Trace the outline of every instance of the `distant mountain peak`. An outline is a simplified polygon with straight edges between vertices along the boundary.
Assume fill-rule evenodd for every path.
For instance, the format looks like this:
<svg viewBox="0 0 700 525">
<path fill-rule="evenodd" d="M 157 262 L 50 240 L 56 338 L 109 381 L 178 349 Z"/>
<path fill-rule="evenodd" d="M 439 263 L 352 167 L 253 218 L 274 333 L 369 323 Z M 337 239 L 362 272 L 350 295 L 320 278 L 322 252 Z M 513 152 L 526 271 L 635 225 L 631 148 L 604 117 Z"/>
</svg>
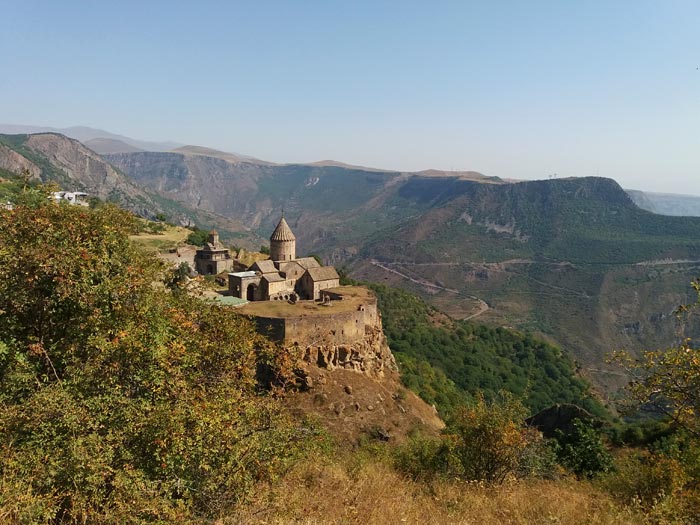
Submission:
<svg viewBox="0 0 700 525">
<path fill-rule="evenodd" d="M 75 126 L 64 128 L 60 128 L 44 126 L 7 124 L 0 124 L 0 133 L 5 134 L 26 134 L 49 133 L 56 133 L 61 134 L 84 143 L 96 139 L 108 139 L 118 141 L 126 144 L 138 150 L 147 151 L 169 151 L 182 145 L 182 144 L 170 141 L 156 142 L 139 140 L 116 134 L 100 129 L 93 128 L 85 126 Z"/>
<path fill-rule="evenodd" d="M 235 153 L 226 152 L 202 146 L 188 145 L 175 148 L 171 150 L 174 153 L 181 153 L 187 155 L 196 155 L 217 158 L 234 163 L 246 162 L 255 164 L 274 165 L 274 163 L 262 160 L 252 157 Z"/>
<path fill-rule="evenodd" d="M 457 178 L 463 180 L 469 180 L 481 182 L 500 183 L 510 182 L 495 176 L 488 176 L 476 171 L 449 171 L 433 169 L 426 170 L 415 172 L 415 174 L 424 177 L 442 177 Z"/>
<path fill-rule="evenodd" d="M 355 170 L 370 171 L 378 172 L 393 173 L 397 172 L 397 170 L 392 170 L 368 167 L 366 166 L 354 165 L 333 160 L 328 159 L 326 160 L 317 161 L 309 163 L 301 163 L 301 165 L 315 166 L 320 167 L 338 167 Z"/>
<path fill-rule="evenodd" d="M 124 153 L 132 153 L 145 151 L 145 150 L 138 148 L 127 143 L 116 139 L 102 138 L 95 138 L 83 142 L 84 145 L 101 155 L 105 154 Z"/>
</svg>

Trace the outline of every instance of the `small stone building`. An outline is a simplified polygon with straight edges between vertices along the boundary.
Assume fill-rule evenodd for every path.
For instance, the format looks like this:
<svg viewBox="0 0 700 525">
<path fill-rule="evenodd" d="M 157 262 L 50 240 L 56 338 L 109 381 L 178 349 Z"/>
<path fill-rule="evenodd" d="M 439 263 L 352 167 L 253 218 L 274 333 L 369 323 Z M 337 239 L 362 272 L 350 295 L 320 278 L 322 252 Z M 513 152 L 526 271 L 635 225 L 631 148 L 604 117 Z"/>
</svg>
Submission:
<svg viewBox="0 0 700 525">
<path fill-rule="evenodd" d="M 207 242 L 203 248 L 197 250 L 194 258 L 195 270 L 202 275 L 216 275 L 222 272 L 229 271 L 232 269 L 233 260 L 228 249 L 225 248 L 219 241 L 219 234 L 213 229 L 208 236 Z"/>
<path fill-rule="evenodd" d="M 298 299 L 313 300 L 320 299 L 322 290 L 339 286 L 339 277 L 334 267 L 320 265 L 313 257 L 296 258 L 295 245 L 296 238 L 283 216 L 269 239 L 271 259 L 256 262 L 243 272 L 229 273 L 229 295 L 253 301 L 280 300 Z"/>
<path fill-rule="evenodd" d="M 309 268 L 303 275 L 300 280 L 300 288 L 303 289 L 308 297 L 314 299 L 320 299 L 322 290 L 338 287 L 340 284 L 338 275 L 334 267 L 328 266 L 322 267 Z"/>
</svg>

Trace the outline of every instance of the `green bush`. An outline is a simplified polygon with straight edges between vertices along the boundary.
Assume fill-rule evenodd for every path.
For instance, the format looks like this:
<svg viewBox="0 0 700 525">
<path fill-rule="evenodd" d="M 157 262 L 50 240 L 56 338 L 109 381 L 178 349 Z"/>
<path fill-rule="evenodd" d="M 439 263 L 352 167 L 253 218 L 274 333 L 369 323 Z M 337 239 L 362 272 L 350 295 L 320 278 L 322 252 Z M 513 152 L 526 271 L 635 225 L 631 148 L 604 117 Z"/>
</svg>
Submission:
<svg viewBox="0 0 700 525">
<path fill-rule="evenodd" d="M 575 419 L 572 432 L 565 434 L 558 429 L 556 439 L 557 443 L 555 448 L 558 460 L 560 464 L 578 476 L 591 477 L 609 471 L 613 465 L 613 460 L 603 441 L 601 433 L 591 426 L 577 419 Z"/>
<path fill-rule="evenodd" d="M 278 477 L 317 440 L 315 430 L 290 419 L 279 402 L 260 388 L 255 375 L 262 363 L 282 374 L 288 365 L 269 342 L 257 334 L 252 323 L 227 309 L 183 294 L 171 294 L 161 284 L 169 273 L 155 257 L 138 251 L 127 239 L 134 226 L 131 216 L 109 205 L 94 210 L 42 202 L 35 206 L 17 206 L 12 210 L 0 210 L 0 477 L 0 522 L 99 523 L 181 522 L 197 519 L 212 519 L 247 497 L 255 484 Z"/>
<path fill-rule="evenodd" d="M 200 246 L 204 246 L 208 239 L 209 232 L 198 228 L 195 228 L 193 232 L 188 235 L 186 242 L 191 245 Z"/>
<path fill-rule="evenodd" d="M 410 476 L 414 479 L 422 479 L 447 474 L 450 470 L 445 462 L 446 457 L 443 451 L 444 445 L 442 440 L 434 438 L 418 437 L 410 440 L 396 450 L 394 457 L 394 464 L 398 470 Z"/>
<path fill-rule="evenodd" d="M 510 395 L 503 394 L 498 402 L 488 402 L 479 394 L 470 405 L 458 408 L 440 439 L 420 438 L 412 440 L 398 450 L 395 460 L 397 468 L 415 478 L 438 476 L 456 477 L 467 480 L 478 480 L 490 483 L 500 483 L 510 476 L 532 477 L 548 475 L 555 469 L 551 449 L 546 446 L 539 433 L 526 428 L 523 423 L 526 411 L 522 405 Z"/>
</svg>

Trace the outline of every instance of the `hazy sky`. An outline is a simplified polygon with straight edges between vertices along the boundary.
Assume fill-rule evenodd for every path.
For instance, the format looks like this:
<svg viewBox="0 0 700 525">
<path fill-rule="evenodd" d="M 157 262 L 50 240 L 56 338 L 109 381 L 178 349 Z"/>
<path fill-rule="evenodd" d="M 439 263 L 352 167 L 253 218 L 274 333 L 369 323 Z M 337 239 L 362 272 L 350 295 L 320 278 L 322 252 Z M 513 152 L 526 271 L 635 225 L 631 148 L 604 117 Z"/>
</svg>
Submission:
<svg viewBox="0 0 700 525">
<path fill-rule="evenodd" d="M 612 177 L 628 188 L 700 194 L 700 15 L 700 1 L 616 1 L 368 1 L 145 1 L 0 0 L 0 122 L 64 127 L 83 124 L 145 140 L 172 140 L 233 151 L 282 162 L 334 159 L 356 164 L 410 170 L 430 168 L 472 170 L 503 177 L 532 178 L 596 175 Z"/>
</svg>

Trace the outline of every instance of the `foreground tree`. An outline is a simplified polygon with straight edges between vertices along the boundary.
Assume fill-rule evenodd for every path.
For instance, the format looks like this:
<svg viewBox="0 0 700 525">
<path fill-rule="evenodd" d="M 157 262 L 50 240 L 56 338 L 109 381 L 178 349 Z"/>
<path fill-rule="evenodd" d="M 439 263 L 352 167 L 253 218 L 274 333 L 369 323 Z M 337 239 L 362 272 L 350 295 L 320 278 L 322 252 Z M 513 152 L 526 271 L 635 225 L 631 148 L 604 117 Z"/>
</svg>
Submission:
<svg viewBox="0 0 700 525">
<path fill-rule="evenodd" d="M 51 203 L 44 198 L 0 212 L 0 522 L 180 522 L 218 516 L 246 496 L 255 483 L 276 477 L 306 449 L 309 431 L 291 422 L 273 397 L 261 392 L 255 374 L 262 361 L 275 367 L 277 357 L 269 342 L 256 334 L 252 325 L 230 311 L 181 294 L 169 293 L 161 282 L 167 271 L 155 258 L 139 252 L 127 239 L 134 227 L 132 216 L 110 205 L 93 210 Z"/>
<path fill-rule="evenodd" d="M 631 397 L 638 405 L 651 407 L 656 411 L 669 417 L 696 438 L 700 438 L 700 350 L 692 339 L 685 339 L 680 345 L 669 349 L 645 352 L 638 359 L 626 352 L 615 352 L 611 360 L 623 366 L 633 379 L 628 388 Z M 700 280 L 696 280 L 691 283 L 699 299 L 693 304 L 682 306 L 678 309 L 678 315 L 684 321 L 697 312 L 700 305 Z"/>
<path fill-rule="evenodd" d="M 611 360 L 622 365 L 633 378 L 628 388 L 633 406 L 650 410 L 669 419 L 672 423 L 671 432 L 650 444 L 648 451 L 638 451 L 623 458 L 618 462 L 617 471 L 610 476 L 607 482 L 610 491 L 625 501 L 633 500 L 653 514 L 661 510 L 662 518 L 659 522 L 697 523 L 700 512 L 700 433 L 700 352 L 697 348 L 697 341 L 688 338 L 683 340 L 678 346 L 664 350 L 644 352 L 638 359 L 626 352 L 616 352 Z M 685 327 L 692 321 L 700 306 L 700 281 L 696 280 L 691 283 L 699 298 L 693 304 L 681 306 L 677 312 Z"/>
</svg>

